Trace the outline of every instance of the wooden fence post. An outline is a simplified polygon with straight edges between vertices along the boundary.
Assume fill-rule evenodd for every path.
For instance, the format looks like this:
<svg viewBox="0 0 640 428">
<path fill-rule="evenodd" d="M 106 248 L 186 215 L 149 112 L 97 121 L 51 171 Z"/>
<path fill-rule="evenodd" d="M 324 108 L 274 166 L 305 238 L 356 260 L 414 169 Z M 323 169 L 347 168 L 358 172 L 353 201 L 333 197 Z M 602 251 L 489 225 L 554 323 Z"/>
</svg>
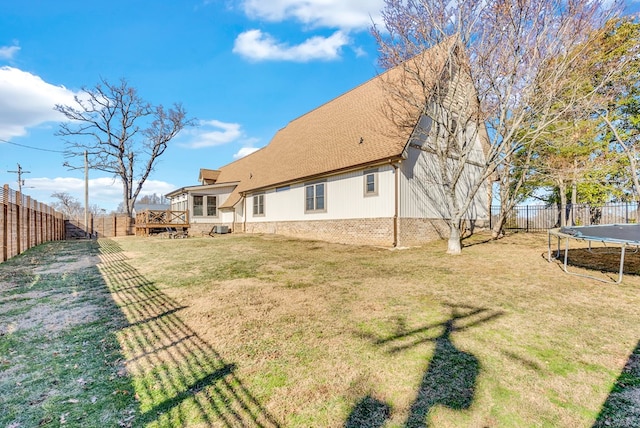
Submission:
<svg viewBox="0 0 640 428">
<path fill-rule="evenodd" d="M 27 195 L 26 202 L 26 213 L 25 211 L 26 219 L 26 245 L 27 249 L 32 247 L 31 236 L 31 217 L 30 213 L 31 209 L 30 210 L 31 202 L 31 198 Z"/>
<path fill-rule="evenodd" d="M 3 244 L 2 242 L 3 250 L 3 261 L 6 261 L 8 258 L 8 233 L 9 229 L 8 224 L 9 219 L 8 218 L 9 191 L 8 184 L 5 184 L 3 188 L 3 223 L 2 227 L 3 229 Z"/>
<path fill-rule="evenodd" d="M 38 203 L 39 219 L 39 243 L 43 243 L 44 241 L 44 231 L 43 222 L 44 216 L 42 210 L 42 203 Z"/>
</svg>

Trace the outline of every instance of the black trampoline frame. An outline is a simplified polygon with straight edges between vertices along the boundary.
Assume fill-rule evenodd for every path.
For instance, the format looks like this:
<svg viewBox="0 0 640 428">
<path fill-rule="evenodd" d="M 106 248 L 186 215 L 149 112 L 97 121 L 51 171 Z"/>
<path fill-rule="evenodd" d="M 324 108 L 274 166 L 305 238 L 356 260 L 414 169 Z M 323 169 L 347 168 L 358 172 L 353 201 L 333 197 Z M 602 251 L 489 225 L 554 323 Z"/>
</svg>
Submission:
<svg viewBox="0 0 640 428">
<path fill-rule="evenodd" d="M 554 259 L 559 259 L 561 248 L 561 240 L 565 238 L 565 248 L 563 266 L 564 273 L 596 280 L 601 282 L 618 284 L 622 282 L 626 247 L 636 247 L 636 253 L 640 245 L 640 234 L 636 237 L 628 236 L 636 239 L 626 239 L 620 236 L 623 230 L 628 229 L 636 234 L 640 232 L 640 224 L 607 224 L 605 225 L 564 227 L 552 229 L 548 231 L 548 262 L 552 261 L 551 241 L 553 236 L 557 237 L 557 250 Z M 620 245 L 620 256 L 618 280 L 607 280 L 590 275 L 573 272 L 568 271 L 568 256 L 570 239 L 574 239 L 588 242 L 588 250 L 591 251 L 591 242 L 601 242 L 605 247 L 609 244 Z M 607 231 L 615 232 L 605 236 Z"/>
</svg>

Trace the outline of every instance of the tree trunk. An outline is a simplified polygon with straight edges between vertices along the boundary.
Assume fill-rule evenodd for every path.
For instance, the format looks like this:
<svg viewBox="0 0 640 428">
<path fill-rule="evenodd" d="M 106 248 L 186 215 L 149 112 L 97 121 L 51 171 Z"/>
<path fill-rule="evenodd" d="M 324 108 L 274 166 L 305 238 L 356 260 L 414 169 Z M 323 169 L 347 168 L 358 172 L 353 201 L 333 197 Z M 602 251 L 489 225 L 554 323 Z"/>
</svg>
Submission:
<svg viewBox="0 0 640 428">
<path fill-rule="evenodd" d="M 129 202 L 129 187 L 127 181 L 124 179 L 122 179 L 123 185 L 123 205 L 126 213 L 128 217 L 132 217 L 132 213 L 131 208 Z"/>
<path fill-rule="evenodd" d="M 509 212 L 510 212 L 514 205 L 513 203 L 509 202 L 511 200 L 506 198 L 501 191 L 500 211 L 497 220 L 492 228 L 492 239 L 497 239 L 501 238 L 504 234 L 504 225 L 506 221 Z"/>
<path fill-rule="evenodd" d="M 495 240 L 501 238 L 503 235 L 503 228 L 505 220 L 505 214 L 502 213 L 504 212 L 500 212 L 496 219 L 496 220 L 492 227 L 491 234 L 492 239 Z"/>
<path fill-rule="evenodd" d="M 566 186 L 564 182 L 560 181 L 559 185 L 560 207 L 560 214 L 561 222 L 560 226 L 563 227 L 567 226 L 566 221 L 567 218 L 566 213 L 567 203 L 566 190 Z"/>
<path fill-rule="evenodd" d="M 569 214 L 570 215 L 569 219 L 569 223 L 570 227 L 575 225 L 574 219 L 575 221 L 576 211 L 575 213 L 577 202 L 577 182 L 575 179 L 572 184 L 571 204 L 571 208 Z"/>
<path fill-rule="evenodd" d="M 461 248 L 462 250 L 461 242 L 461 238 L 460 229 L 458 225 L 460 221 L 452 221 L 450 225 L 450 230 L 448 244 L 447 253 L 449 254 L 456 255 L 461 254 Z"/>
</svg>

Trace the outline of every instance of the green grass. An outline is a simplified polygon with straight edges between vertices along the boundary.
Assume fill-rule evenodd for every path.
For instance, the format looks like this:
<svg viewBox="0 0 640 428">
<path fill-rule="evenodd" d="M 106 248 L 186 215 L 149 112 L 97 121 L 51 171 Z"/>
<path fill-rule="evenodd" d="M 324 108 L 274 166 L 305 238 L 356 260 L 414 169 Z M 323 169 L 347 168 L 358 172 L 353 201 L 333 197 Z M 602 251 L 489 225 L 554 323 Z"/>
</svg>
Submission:
<svg viewBox="0 0 640 428">
<path fill-rule="evenodd" d="M 319 427 L 488 426 L 631 426 L 640 424 L 637 396 L 640 385 L 637 359 L 640 336 L 640 277 L 628 274 L 621 285 L 607 285 L 562 273 L 557 264 L 546 262 L 546 236 L 518 234 L 493 243 L 484 236 L 471 237 L 461 256 L 446 257 L 444 241 L 402 251 L 302 241 L 275 236 L 230 235 L 180 240 L 129 237 L 91 242 L 50 243 L 0 265 L 0 327 L 0 389 L 12 392 L 0 397 L 0 405 L 11 410 L 0 416 L 0 426 L 60 426 L 98 426 L 195 427 L 206 426 Z M 103 261 L 94 267 L 67 273 L 37 274 L 58 261 L 101 253 Z M 38 324 L 33 308 L 48 316 Z M 629 263 L 638 263 L 640 256 L 628 255 Z"/>
<path fill-rule="evenodd" d="M 124 359 L 115 333 L 124 323 L 122 314 L 111 300 L 98 269 L 92 267 L 72 275 L 66 273 L 34 274 L 32 269 L 41 267 L 56 258 L 99 252 L 95 243 L 50 243 L 32 249 L 21 256 L 0 265 L 0 304 L 4 310 L 0 312 L 0 384 L 0 409 L 0 427 L 69 426 L 100 426 L 102 420 L 108 424 L 128 426 L 136 412 L 131 382 L 123 369 Z M 66 315 L 76 316 L 81 319 L 68 319 Z"/>
</svg>

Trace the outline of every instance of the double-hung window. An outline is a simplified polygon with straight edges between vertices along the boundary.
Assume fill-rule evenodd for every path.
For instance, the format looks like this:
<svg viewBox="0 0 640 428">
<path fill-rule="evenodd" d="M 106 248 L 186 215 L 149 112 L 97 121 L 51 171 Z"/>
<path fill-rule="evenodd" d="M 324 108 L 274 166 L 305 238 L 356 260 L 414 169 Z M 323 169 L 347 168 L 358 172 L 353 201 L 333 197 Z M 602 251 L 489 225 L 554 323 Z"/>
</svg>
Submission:
<svg viewBox="0 0 640 428">
<path fill-rule="evenodd" d="M 376 169 L 374 170 L 370 170 L 364 171 L 364 196 L 376 196 L 378 193 L 378 170 Z"/>
<path fill-rule="evenodd" d="M 197 195 L 193 195 L 193 216 L 204 216 L 217 217 L 217 196 L 213 196 L 211 195 L 207 196 Z"/>
<path fill-rule="evenodd" d="M 315 183 L 307 184 L 305 187 L 305 212 L 322 212 L 326 211 L 326 182 L 317 182 Z"/>
<path fill-rule="evenodd" d="M 202 216 L 203 214 L 203 203 L 204 197 L 202 196 L 193 196 L 193 215 L 196 216 Z"/>
<path fill-rule="evenodd" d="M 253 196 L 253 215 L 256 216 L 264 216 L 264 194 L 258 194 Z"/>
<path fill-rule="evenodd" d="M 207 216 L 217 216 L 217 196 L 208 196 L 206 197 L 207 203 Z"/>
</svg>

